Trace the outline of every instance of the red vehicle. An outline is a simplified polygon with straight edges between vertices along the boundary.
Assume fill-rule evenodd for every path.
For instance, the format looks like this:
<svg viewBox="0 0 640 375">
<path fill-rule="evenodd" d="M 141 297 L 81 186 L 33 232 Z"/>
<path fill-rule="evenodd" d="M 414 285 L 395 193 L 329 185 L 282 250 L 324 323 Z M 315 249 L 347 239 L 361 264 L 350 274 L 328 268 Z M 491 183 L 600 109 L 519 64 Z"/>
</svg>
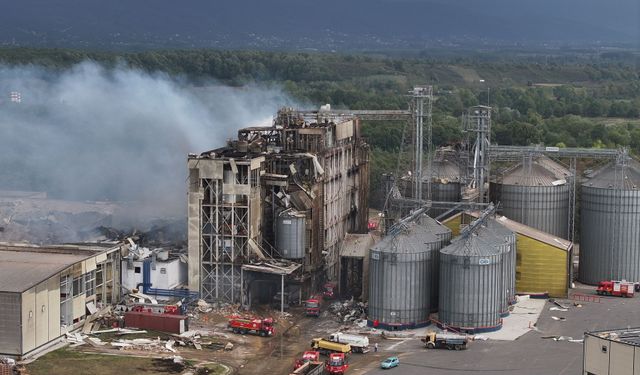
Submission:
<svg viewBox="0 0 640 375">
<path fill-rule="evenodd" d="M 346 362 L 345 355 L 344 353 L 331 353 L 325 365 L 325 369 L 329 374 L 336 375 L 340 375 L 345 374 L 349 366 Z"/>
<path fill-rule="evenodd" d="M 298 369 L 306 363 L 309 362 L 319 362 L 320 358 L 320 353 L 316 351 L 306 351 L 300 359 L 296 360 L 294 367 L 294 370 Z"/>
<path fill-rule="evenodd" d="M 312 297 L 305 301 L 305 310 L 306 316 L 314 316 L 318 317 L 320 314 L 320 301 L 314 296 L 312 296 Z"/>
<path fill-rule="evenodd" d="M 323 295 L 324 299 L 334 299 L 335 297 L 335 284 L 333 283 L 326 283 L 323 288 Z"/>
<path fill-rule="evenodd" d="M 597 290 L 597 294 L 602 295 L 618 296 L 630 298 L 634 296 L 634 291 L 635 287 L 634 283 L 625 281 L 617 281 L 614 280 L 610 281 L 603 281 L 599 282 Z"/>
<path fill-rule="evenodd" d="M 273 325 L 273 318 L 268 318 L 258 319 L 250 318 L 232 317 L 229 321 L 228 325 L 234 333 L 238 333 L 245 334 L 251 332 L 259 335 L 264 337 L 267 336 L 271 336 L 275 335 L 275 329 Z"/>
</svg>

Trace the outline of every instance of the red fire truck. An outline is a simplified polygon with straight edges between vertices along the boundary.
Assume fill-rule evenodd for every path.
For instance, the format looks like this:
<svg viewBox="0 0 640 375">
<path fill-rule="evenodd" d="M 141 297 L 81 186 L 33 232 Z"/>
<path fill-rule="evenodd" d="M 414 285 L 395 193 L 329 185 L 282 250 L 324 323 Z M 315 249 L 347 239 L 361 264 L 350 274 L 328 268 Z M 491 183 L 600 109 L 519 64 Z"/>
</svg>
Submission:
<svg viewBox="0 0 640 375">
<path fill-rule="evenodd" d="M 257 334 L 264 337 L 267 336 L 271 336 L 275 335 L 275 329 L 273 325 L 273 318 L 265 318 L 259 319 L 253 318 L 231 317 L 228 324 L 229 328 L 235 333 L 245 334 L 251 332 Z"/>
<path fill-rule="evenodd" d="M 635 287 L 634 283 L 625 281 L 618 281 L 612 280 L 610 281 L 603 281 L 599 282 L 596 292 L 600 295 L 620 296 L 630 298 L 634 296 L 634 291 Z"/>
<path fill-rule="evenodd" d="M 346 362 L 345 355 L 344 353 L 331 353 L 325 365 L 325 369 L 329 374 L 334 375 L 341 375 L 345 374 L 349 366 Z"/>
<path fill-rule="evenodd" d="M 320 353 L 316 351 L 305 351 L 301 358 L 296 360 L 294 367 L 294 371 L 302 366 L 307 362 L 319 362 L 320 360 Z"/>
<path fill-rule="evenodd" d="M 305 302 L 305 310 L 306 316 L 313 316 L 318 317 L 320 314 L 320 302 L 314 295 L 307 300 Z"/>
</svg>

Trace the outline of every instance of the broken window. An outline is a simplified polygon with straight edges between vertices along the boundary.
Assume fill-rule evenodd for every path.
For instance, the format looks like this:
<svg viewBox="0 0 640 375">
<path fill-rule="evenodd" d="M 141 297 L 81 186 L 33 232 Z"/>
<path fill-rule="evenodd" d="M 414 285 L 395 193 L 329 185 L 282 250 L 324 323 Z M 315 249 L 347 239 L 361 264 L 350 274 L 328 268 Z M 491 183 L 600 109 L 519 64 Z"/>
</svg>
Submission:
<svg viewBox="0 0 640 375">
<path fill-rule="evenodd" d="M 85 294 L 88 298 L 94 295 L 96 290 L 95 288 L 96 284 L 96 271 L 95 270 L 85 274 Z"/>
<path fill-rule="evenodd" d="M 73 280 L 73 297 L 75 297 L 80 296 L 83 292 L 84 294 L 84 290 L 83 275 L 76 277 Z"/>
</svg>

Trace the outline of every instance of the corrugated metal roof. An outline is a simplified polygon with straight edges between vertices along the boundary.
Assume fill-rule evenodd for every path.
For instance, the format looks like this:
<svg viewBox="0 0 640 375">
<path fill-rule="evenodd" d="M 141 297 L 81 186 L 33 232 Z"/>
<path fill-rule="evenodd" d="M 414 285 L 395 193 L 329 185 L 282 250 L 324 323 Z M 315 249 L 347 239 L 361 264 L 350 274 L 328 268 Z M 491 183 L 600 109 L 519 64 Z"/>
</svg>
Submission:
<svg viewBox="0 0 640 375">
<path fill-rule="evenodd" d="M 587 332 L 587 335 L 595 336 L 596 337 L 613 341 L 617 341 L 635 346 L 640 346 L 640 328 L 636 327 L 636 328 L 619 329 L 613 330 L 599 331 Z"/>
<path fill-rule="evenodd" d="M 460 182 L 460 167 L 454 162 L 447 159 L 442 160 L 436 160 L 432 161 L 432 172 L 429 171 L 427 167 L 425 170 L 424 179 L 428 179 L 430 175 L 433 181 L 443 183 Z"/>
<path fill-rule="evenodd" d="M 546 157 L 540 157 L 530 163 L 522 163 L 518 164 L 513 168 L 506 172 L 501 182 L 506 185 L 539 186 L 553 186 L 559 183 L 560 181 L 565 180 L 570 176 L 570 172 L 559 164 Z"/>
<path fill-rule="evenodd" d="M 434 245 L 441 241 L 438 237 L 423 226 L 416 223 L 408 223 L 403 230 L 400 230 L 396 235 L 389 235 L 384 238 L 371 249 L 377 251 L 390 252 L 413 253 L 420 253 L 432 250 L 429 245 Z"/>
<path fill-rule="evenodd" d="M 496 216 L 495 221 L 499 224 L 501 224 L 509 230 L 521 235 L 534 239 L 555 247 L 566 251 L 570 250 L 572 246 L 571 242 L 553 235 L 520 223 L 509 219 L 503 216 Z M 467 212 L 470 216 L 478 217 L 480 213 L 478 212 Z"/>
<path fill-rule="evenodd" d="M 57 273 L 75 264 L 103 252 L 107 252 L 109 248 L 100 249 L 93 247 L 82 248 L 78 246 L 65 248 L 61 247 L 37 247 L 1 245 L 0 250 L 0 292 L 6 292 L 21 293 L 53 276 Z"/>
<path fill-rule="evenodd" d="M 465 238 L 460 238 L 448 246 L 441 250 L 441 253 L 462 256 L 488 256 L 501 254 L 501 250 L 492 244 L 479 237 L 474 232 Z"/>
<path fill-rule="evenodd" d="M 423 215 L 417 222 L 430 232 L 436 235 L 442 235 L 446 234 L 451 233 L 451 229 L 442 224 L 429 216 Z"/>
<path fill-rule="evenodd" d="M 640 190 L 640 166 L 638 162 L 631 160 L 626 167 L 621 167 L 611 163 L 588 176 L 591 178 L 582 185 L 586 186 L 604 188 L 616 188 L 624 190 Z"/>
</svg>

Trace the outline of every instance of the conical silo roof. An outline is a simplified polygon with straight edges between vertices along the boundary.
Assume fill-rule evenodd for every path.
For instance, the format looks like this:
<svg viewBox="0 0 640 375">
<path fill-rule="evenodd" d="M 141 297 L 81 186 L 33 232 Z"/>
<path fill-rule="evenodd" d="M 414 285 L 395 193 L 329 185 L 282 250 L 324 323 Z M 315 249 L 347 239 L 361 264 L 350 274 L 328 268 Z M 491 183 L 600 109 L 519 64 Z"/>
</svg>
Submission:
<svg viewBox="0 0 640 375">
<path fill-rule="evenodd" d="M 444 159 L 440 160 L 432 160 L 431 171 L 427 168 L 425 168 L 425 172 L 423 175 L 425 180 L 431 177 L 433 181 L 438 182 L 445 183 L 460 182 L 461 170 L 459 165 L 453 161 L 448 159 Z"/>
<path fill-rule="evenodd" d="M 441 241 L 438 237 L 422 226 L 415 223 L 408 223 L 400 230 L 395 234 L 389 235 L 375 245 L 372 250 L 376 251 L 406 253 L 418 253 L 431 250 L 433 246 L 435 246 Z"/>
<path fill-rule="evenodd" d="M 570 172 L 561 165 L 546 157 L 542 156 L 528 163 L 520 163 L 507 171 L 502 178 L 502 184 L 507 185 L 536 186 L 553 186 L 557 185 L 559 181 L 565 180 L 570 176 Z"/>
<path fill-rule="evenodd" d="M 632 159 L 627 164 L 623 166 L 612 163 L 609 164 L 595 172 L 588 175 L 589 180 L 582 184 L 584 186 L 609 189 L 607 188 L 614 188 L 624 190 L 640 190 L 640 164 Z"/>
<path fill-rule="evenodd" d="M 459 256 L 492 256 L 501 254 L 501 250 L 499 249 L 491 243 L 485 240 L 480 238 L 477 234 L 473 233 L 452 243 L 452 244 L 442 249 L 440 253 L 445 254 Z"/>
<path fill-rule="evenodd" d="M 451 229 L 450 229 L 436 220 L 424 214 L 418 221 L 418 223 L 429 231 L 437 236 L 444 236 L 451 235 Z"/>
</svg>

